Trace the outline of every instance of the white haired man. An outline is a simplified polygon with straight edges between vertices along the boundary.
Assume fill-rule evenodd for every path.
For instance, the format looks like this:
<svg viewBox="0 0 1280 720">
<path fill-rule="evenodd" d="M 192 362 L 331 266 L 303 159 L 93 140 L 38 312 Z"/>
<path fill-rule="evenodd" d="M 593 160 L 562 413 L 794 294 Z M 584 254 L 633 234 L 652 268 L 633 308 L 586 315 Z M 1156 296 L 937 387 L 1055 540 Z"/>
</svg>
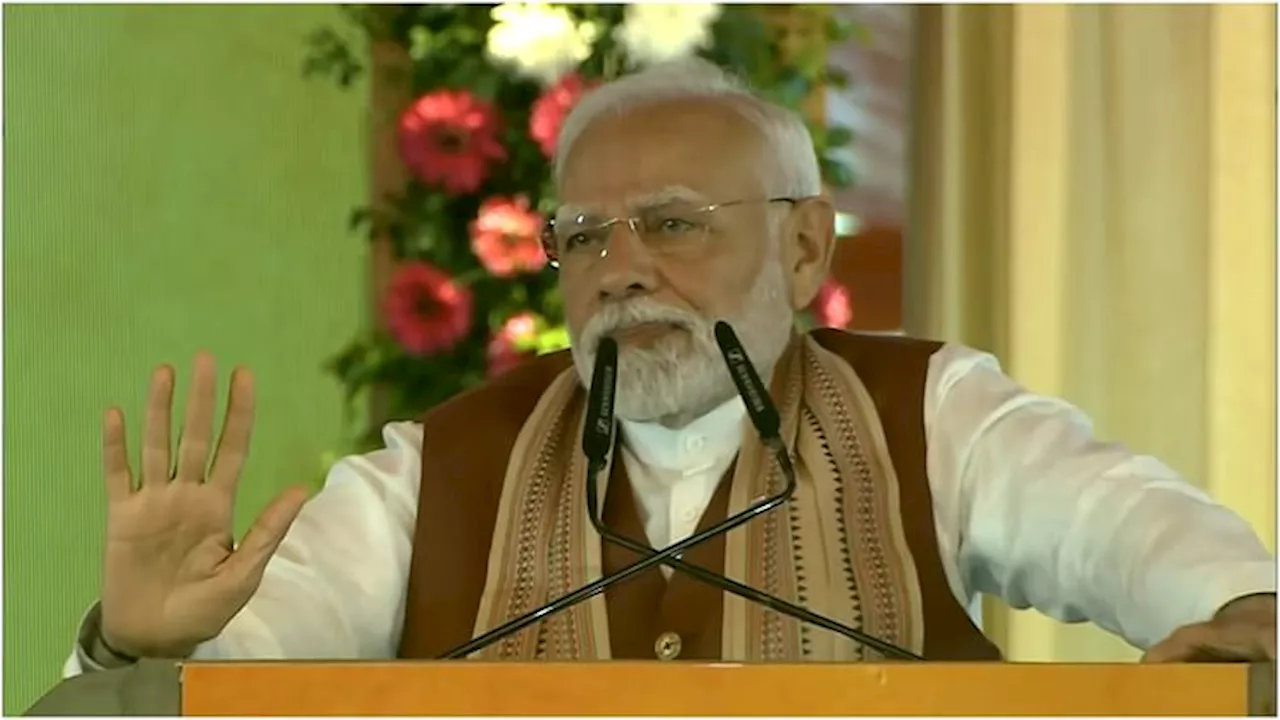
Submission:
<svg viewBox="0 0 1280 720">
<path fill-rule="evenodd" d="M 999 659 L 970 617 L 982 592 L 1069 621 L 1093 621 L 1162 660 L 1275 658 L 1275 562 L 1246 524 L 1154 460 L 1093 439 L 1087 419 L 1066 403 L 1026 392 L 1002 374 L 994 358 L 963 347 L 825 331 L 796 333 L 792 315 L 811 301 L 826 274 L 833 248 L 833 210 L 822 189 L 809 134 L 797 116 L 754 97 L 708 64 L 685 61 L 622 78 L 586 96 L 564 125 L 554 168 L 561 206 L 546 237 L 563 292 L 573 351 L 546 356 L 433 410 L 419 423 L 393 423 L 385 429 L 386 448 L 338 462 L 321 492 L 288 491 L 267 508 L 239 547 L 231 546 L 232 497 L 251 433 L 253 389 L 247 370 L 233 373 L 227 418 L 210 469 L 215 375 L 212 358 L 197 357 L 175 466 L 169 436 L 174 372 L 161 367 L 152 380 L 138 483 L 127 464 L 121 413 L 106 414 L 104 440 L 109 509 L 102 600 L 88 615 L 65 671 L 69 676 L 146 657 L 253 658 L 432 658 L 638 557 L 599 541 L 585 521 L 584 463 L 576 449 L 596 344 L 609 335 L 620 345 L 616 409 L 621 429 L 602 504 L 606 522 L 658 549 L 682 540 L 769 492 L 775 475 L 722 363 L 711 331 L 714 320 L 728 320 L 771 387 L 799 476 L 799 491 L 787 506 L 683 557 L 932 659 Z M 854 642 L 759 607 L 683 573 L 655 568 L 480 652 L 493 659 L 647 658 L 850 661 L 880 656 Z"/>
</svg>

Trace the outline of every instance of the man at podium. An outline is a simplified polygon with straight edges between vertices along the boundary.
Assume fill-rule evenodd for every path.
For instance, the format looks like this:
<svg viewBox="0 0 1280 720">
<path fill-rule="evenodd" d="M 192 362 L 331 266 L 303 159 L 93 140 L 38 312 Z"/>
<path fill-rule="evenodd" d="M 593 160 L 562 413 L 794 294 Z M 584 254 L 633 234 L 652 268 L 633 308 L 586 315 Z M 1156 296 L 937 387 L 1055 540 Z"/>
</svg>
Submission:
<svg viewBox="0 0 1280 720">
<path fill-rule="evenodd" d="M 141 434 L 141 467 L 130 468 L 122 413 L 109 410 L 103 423 L 108 522 L 101 601 L 88 612 L 65 670 L 68 676 L 153 658 L 258 658 L 719 659 L 749 661 L 982 660 L 1001 657 L 972 619 L 982 592 L 1068 622 L 1092 621 L 1145 650 L 1149 660 L 1270 659 L 1275 656 L 1275 563 L 1246 523 L 1155 460 L 1094 439 L 1087 418 L 1062 401 L 1029 393 L 1004 375 L 994 357 L 960 346 L 830 331 L 796 332 L 792 315 L 812 300 L 828 270 L 834 242 L 833 209 L 823 192 L 810 136 L 799 117 L 752 95 L 705 62 L 684 61 L 621 78 L 589 94 L 565 121 L 554 163 L 560 207 L 544 238 L 563 290 L 573 352 L 543 356 L 412 421 L 387 425 L 384 449 L 338 462 L 319 494 L 287 490 L 266 509 L 240 544 L 231 542 L 233 497 L 253 428 L 254 386 L 247 369 L 232 374 L 227 415 L 214 444 L 215 368 L 211 357 L 196 357 L 180 442 L 171 453 L 172 369 L 155 372 Z M 545 614 L 530 614 L 592 583 L 599 590 Z M 601 456 L 588 459 L 582 437 L 604 432 Z M 707 535 L 663 558 L 655 552 Z M 750 383 L 753 372 L 771 385 L 763 394 Z M 732 532 L 708 532 L 749 514 Z M 759 505 L 793 483 L 783 502 Z"/>
</svg>

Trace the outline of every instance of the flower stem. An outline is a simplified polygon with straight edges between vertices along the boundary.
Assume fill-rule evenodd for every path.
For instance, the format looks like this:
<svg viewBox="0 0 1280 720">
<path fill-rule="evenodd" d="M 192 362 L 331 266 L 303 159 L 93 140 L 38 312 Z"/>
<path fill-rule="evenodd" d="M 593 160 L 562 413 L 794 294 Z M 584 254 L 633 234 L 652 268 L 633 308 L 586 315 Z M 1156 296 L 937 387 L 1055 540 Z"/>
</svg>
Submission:
<svg viewBox="0 0 1280 720">
<path fill-rule="evenodd" d="M 605 81 L 609 81 L 614 79 L 618 76 L 621 63 L 619 55 L 617 51 L 612 49 L 605 53 L 603 60 L 603 73 Z"/>
</svg>

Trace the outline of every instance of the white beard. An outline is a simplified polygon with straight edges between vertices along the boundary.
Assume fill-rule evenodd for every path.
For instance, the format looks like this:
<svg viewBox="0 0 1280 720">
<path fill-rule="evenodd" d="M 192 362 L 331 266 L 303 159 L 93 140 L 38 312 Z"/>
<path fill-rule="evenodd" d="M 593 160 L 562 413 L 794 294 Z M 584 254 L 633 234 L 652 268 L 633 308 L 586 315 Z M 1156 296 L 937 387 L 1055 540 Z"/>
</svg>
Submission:
<svg viewBox="0 0 1280 720">
<path fill-rule="evenodd" d="M 770 380 L 772 370 L 788 343 L 793 328 L 793 312 L 783 298 L 786 283 L 781 262 L 771 256 L 765 264 L 736 315 L 725 318 L 707 318 L 645 298 L 606 305 L 587 324 L 579 337 L 572 337 L 571 348 L 577 372 L 585 386 L 590 386 L 598 340 L 609 334 L 641 323 L 664 322 L 678 325 L 690 342 L 678 336 L 664 338 L 648 348 L 619 348 L 615 411 L 618 418 L 639 422 L 658 422 L 678 428 L 716 408 L 737 393 L 714 337 L 714 322 L 723 319 L 731 325 L 766 386 Z"/>
</svg>

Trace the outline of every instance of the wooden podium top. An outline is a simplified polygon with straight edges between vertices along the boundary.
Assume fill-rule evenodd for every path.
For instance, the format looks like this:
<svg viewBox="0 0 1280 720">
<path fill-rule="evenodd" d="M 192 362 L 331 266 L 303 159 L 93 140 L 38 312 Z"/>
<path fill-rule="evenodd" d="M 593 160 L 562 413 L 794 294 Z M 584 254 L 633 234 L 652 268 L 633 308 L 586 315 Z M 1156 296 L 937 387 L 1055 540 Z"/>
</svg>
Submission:
<svg viewBox="0 0 1280 720">
<path fill-rule="evenodd" d="M 184 715 L 669 715 L 1154 715 L 1239 716 L 1274 712 L 1275 665 L 1168 665 L 903 663 L 887 664 L 703 664 L 672 662 L 487 663 L 455 662 L 373 663 L 191 663 L 182 665 L 182 710 Z"/>
</svg>

